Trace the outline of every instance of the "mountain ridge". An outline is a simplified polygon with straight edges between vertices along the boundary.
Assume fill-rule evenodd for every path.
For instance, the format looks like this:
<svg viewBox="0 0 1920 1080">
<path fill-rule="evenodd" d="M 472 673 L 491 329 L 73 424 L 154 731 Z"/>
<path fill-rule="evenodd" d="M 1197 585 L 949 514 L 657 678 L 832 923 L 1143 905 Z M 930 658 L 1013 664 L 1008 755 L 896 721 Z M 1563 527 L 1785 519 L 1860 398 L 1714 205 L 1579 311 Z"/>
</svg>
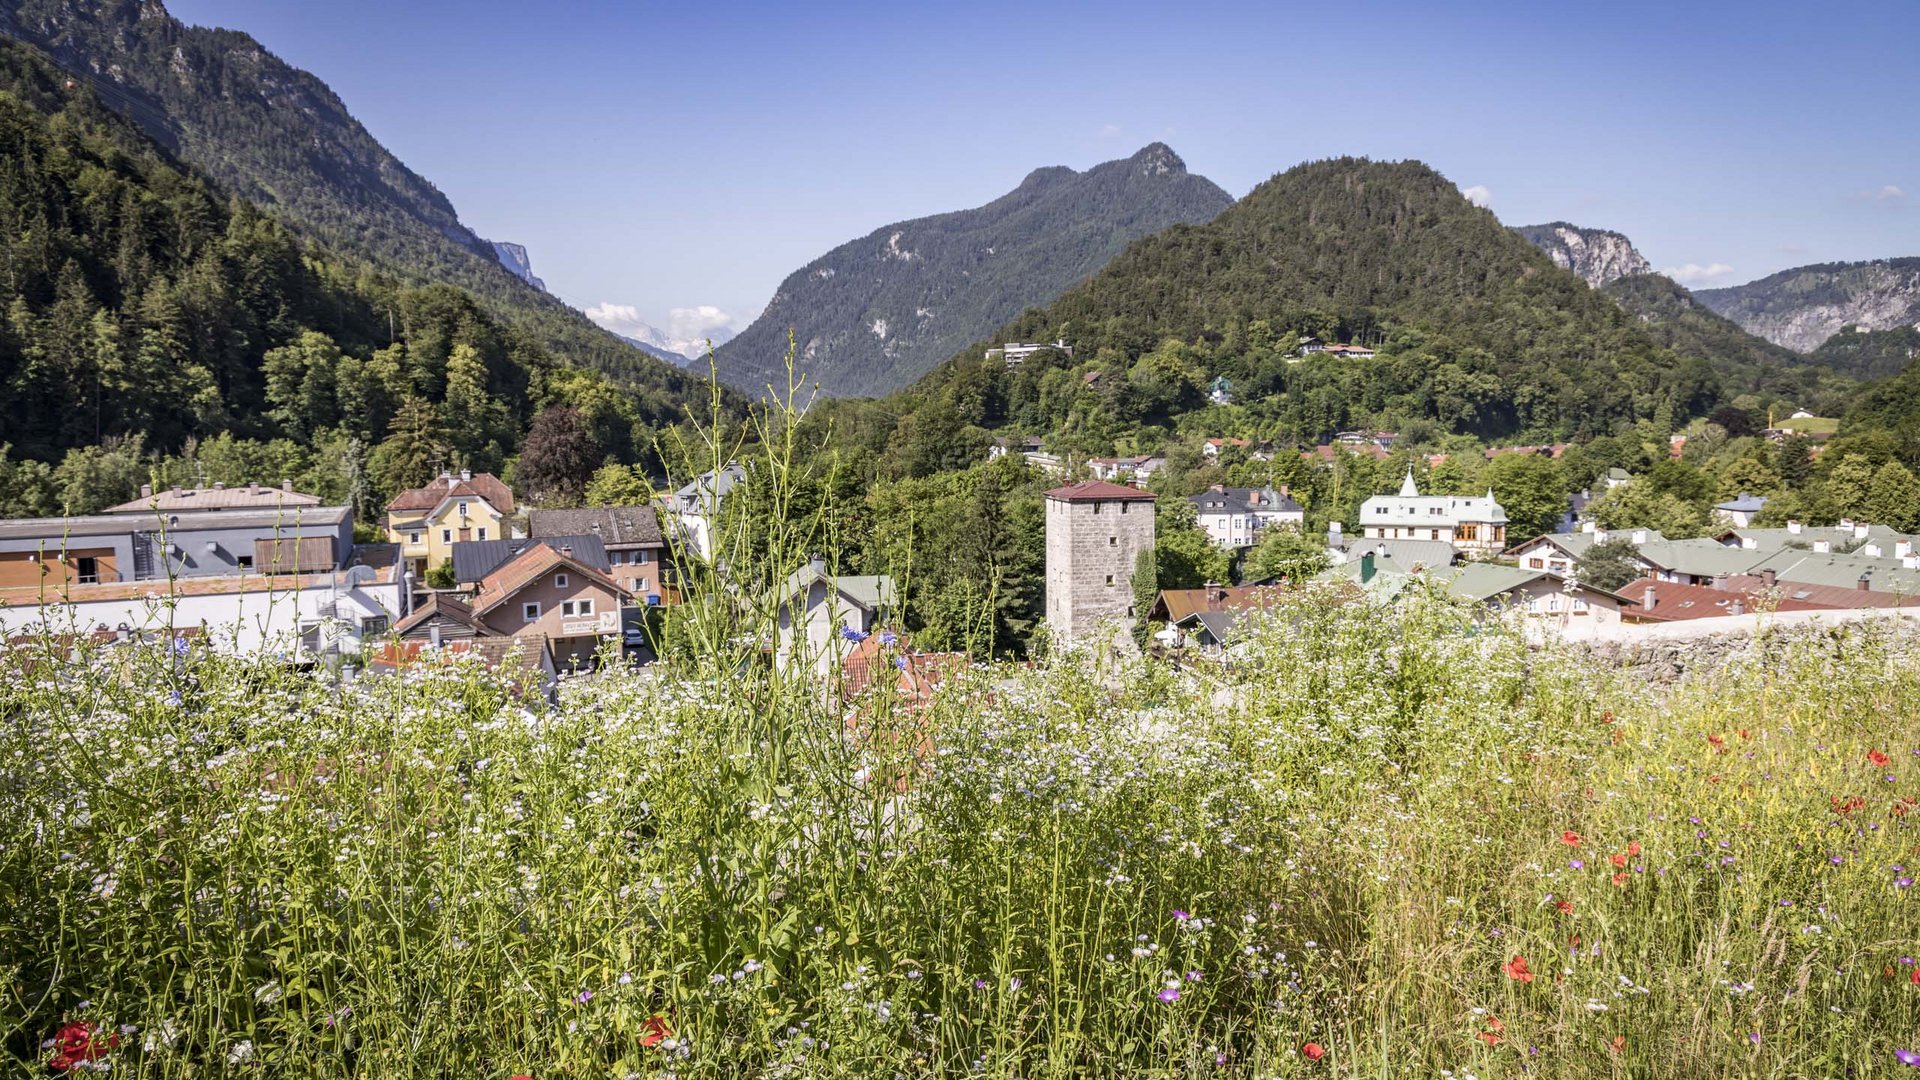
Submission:
<svg viewBox="0 0 1920 1080">
<path fill-rule="evenodd" d="M 1786 269 L 1742 285 L 1697 291 L 1696 295 L 1712 309 L 1762 337 L 1801 352 L 1813 353 L 1846 326 L 1861 326 L 1873 332 L 1920 325 L 1920 257 L 1897 257 L 1851 262 L 1829 262 Z"/>
<path fill-rule="evenodd" d="M 1060 165 L 1033 169 L 1010 191 L 981 206 L 884 225 L 809 262 L 783 280 L 763 314 L 715 353 L 722 378 L 748 391 L 783 378 L 789 327 L 795 328 L 799 368 L 830 394 L 868 394 L 896 389 L 922 374 L 958 347 L 1035 304 L 1044 303 L 1102 266 L 1133 240 L 1172 225 L 1210 219 L 1232 204 L 1231 196 L 1210 181 L 1187 171 L 1184 161 L 1166 144 L 1155 142 L 1126 158 L 1102 163 L 1082 172 Z"/>
</svg>

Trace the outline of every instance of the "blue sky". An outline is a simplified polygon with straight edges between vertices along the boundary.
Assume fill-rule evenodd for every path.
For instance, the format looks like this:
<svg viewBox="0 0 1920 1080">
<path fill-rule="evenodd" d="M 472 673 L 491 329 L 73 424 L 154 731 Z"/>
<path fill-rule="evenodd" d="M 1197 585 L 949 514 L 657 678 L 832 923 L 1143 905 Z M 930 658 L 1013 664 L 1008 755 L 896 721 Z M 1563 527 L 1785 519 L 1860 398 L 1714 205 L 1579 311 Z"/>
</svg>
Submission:
<svg viewBox="0 0 1920 1080">
<path fill-rule="evenodd" d="M 1509 225 L 1561 219 L 1625 232 L 1653 262 L 1697 287 L 1734 283 L 1807 262 L 1920 254 L 1920 3 L 1909 0 L 1825 3 L 1255 3 L 685 4 L 476 0 L 168 0 L 181 20 L 248 31 L 282 57 L 323 77 L 382 142 L 449 195 L 467 223 L 486 237 L 523 242 L 550 289 L 582 308 L 614 304 L 659 327 L 693 331 L 727 317 L 743 327 L 786 274 L 837 244 L 896 220 L 981 204 L 1044 164 L 1086 167 L 1161 139 L 1235 196 L 1300 161 L 1349 153 L 1426 160 L 1463 186 L 1481 188 Z"/>
</svg>

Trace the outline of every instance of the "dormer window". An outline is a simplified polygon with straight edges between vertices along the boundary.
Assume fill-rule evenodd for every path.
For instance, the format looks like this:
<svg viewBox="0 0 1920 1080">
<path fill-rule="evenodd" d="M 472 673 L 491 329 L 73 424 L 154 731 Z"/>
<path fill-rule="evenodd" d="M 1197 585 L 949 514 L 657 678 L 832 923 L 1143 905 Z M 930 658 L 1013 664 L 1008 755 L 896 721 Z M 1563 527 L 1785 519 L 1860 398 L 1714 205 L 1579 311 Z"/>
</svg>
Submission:
<svg viewBox="0 0 1920 1080">
<path fill-rule="evenodd" d="M 557 573 L 554 579 L 554 587 L 558 589 L 565 589 L 569 587 L 569 578 L 567 574 L 563 573 Z"/>
</svg>

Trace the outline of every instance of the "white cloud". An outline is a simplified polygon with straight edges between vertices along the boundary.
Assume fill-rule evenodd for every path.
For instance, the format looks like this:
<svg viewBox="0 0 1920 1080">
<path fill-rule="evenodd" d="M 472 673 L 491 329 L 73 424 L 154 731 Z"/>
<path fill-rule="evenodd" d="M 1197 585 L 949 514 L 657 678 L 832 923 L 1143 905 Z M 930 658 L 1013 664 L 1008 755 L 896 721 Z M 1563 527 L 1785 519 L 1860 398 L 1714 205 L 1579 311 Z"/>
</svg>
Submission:
<svg viewBox="0 0 1920 1080">
<path fill-rule="evenodd" d="M 1106 123 L 1099 129 L 1098 134 L 1101 138 L 1114 138 L 1123 134 L 1123 130 L 1119 125 L 1111 123 Z"/>
<path fill-rule="evenodd" d="M 1896 203 L 1903 202 L 1907 197 L 1907 193 L 1901 188 L 1891 184 L 1883 186 L 1876 190 L 1866 190 L 1855 193 L 1852 197 L 1855 201 L 1882 203 Z"/>
<path fill-rule="evenodd" d="M 717 344 L 731 337 L 734 332 L 734 318 L 714 305 L 701 305 L 693 307 L 672 309 L 669 314 L 669 332 L 675 339 L 701 340 L 711 336 Z"/>
<path fill-rule="evenodd" d="M 631 337 L 642 337 L 653 328 L 643 320 L 635 306 L 609 303 L 602 303 L 584 310 L 584 314 L 595 323 L 615 333 Z"/>
<path fill-rule="evenodd" d="M 1668 268 L 1661 271 L 1665 275 L 1681 284 L 1690 286 L 1709 283 L 1725 277 L 1734 272 L 1734 268 L 1726 263 L 1714 262 L 1703 266 L 1696 263 L 1688 263 L 1681 266 Z"/>
<path fill-rule="evenodd" d="M 1490 207 L 1493 197 L 1489 188 L 1484 185 L 1474 185 L 1460 189 L 1462 193 L 1473 205 L 1484 208 Z"/>
</svg>

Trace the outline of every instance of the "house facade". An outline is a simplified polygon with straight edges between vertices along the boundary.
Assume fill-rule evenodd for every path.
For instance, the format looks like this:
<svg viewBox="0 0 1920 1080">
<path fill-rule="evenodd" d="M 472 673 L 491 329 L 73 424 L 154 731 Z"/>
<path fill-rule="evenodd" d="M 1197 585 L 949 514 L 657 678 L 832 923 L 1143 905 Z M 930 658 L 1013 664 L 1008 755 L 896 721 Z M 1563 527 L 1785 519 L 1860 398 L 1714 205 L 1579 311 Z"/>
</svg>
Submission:
<svg viewBox="0 0 1920 1080">
<path fill-rule="evenodd" d="M 703 473 L 665 499 L 665 509 L 673 518 L 678 531 L 678 540 L 692 554 L 703 560 L 714 559 L 715 535 L 720 514 L 731 488 L 748 480 L 748 471 L 736 461 L 729 461 L 724 467 Z"/>
<path fill-rule="evenodd" d="M 666 546 L 656 509 L 650 505 L 619 507 L 530 511 L 528 530 L 532 538 L 592 535 L 598 538 L 608 560 L 608 574 L 636 597 L 637 601 L 648 606 L 676 602 L 665 559 Z"/>
<path fill-rule="evenodd" d="M 417 577 L 451 559 L 454 543 L 503 539 L 508 536 L 507 522 L 516 507 L 512 491 L 493 474 L 475 474 L 465 470 L 457 474 L 445 473 L 427 486 L 402 492 L 387 507 L 386 527 L 389 541 L 398 545 Z"/>
<path fill-rule="evenodd" d="M 353 519 L 350 507 L 323 507 L 125 512 L 79 517 L 0 520 L 0 589 L 46 588 L 253 574 L 332 571 L 344 566 L 353 548 Z"/>
<path fill-rule="evenodd" d="M 1055 642 L 1067 647 L 1093 637 L 1103 620 L 1120 624 L 1134 618 L 1133 574 L 1140 552 L 1153 550 L 1155 539 L 1154 506 L 1156 497 L 1153 493 L 1100 481 L 1087 481 L 1046 492 L 1046 609 L 1049 628 Z"/>
<path fill-rule="evenodd" d="M 1483 497 L 1420 495 L 1410 467 L 1397 496 L 1372 496 L 1361 505 L 1360 522 L 1363 537 L 1370 539 L 1419 539 L 1444 540 L 1468 551 L 1497 552 L 1506 547 L 1507 516 L 1490 491 Z"/>
<path fill-rule="evenodd" d="M 806 667 L 825 677 L 841 666 L 857 645 L 876 632 L 895 604 L 893 579 L 885 575 L 833 575 L 823 558 L 816 556 L 786 579 L 781 587 L 776 621 L 774 659 L 781 668 Z"/>
<path fill-rule="evenodd" d="M 1253 546 L 1264 529 L 1277 525 L 1299 528 L 1304 526 L 1304 509 L 1286 493 L 1269 488 L 1233 488 L 1216 485 L 1204 493 L 1188 498 L 1196 510 L 1197 521 L 1215 546 L 1231 550 Z"/>
<path fill-rule="evenodd" d="M 626 590 L 609 576 L 541 542 L 530 547 L 483 579 L 470 605 L 471 617 L 486 631 L 479 636 L 541 637 L 550 644 L 555 664 L 562 670 L 587 666 L 604 642 L 622 638 L 621 608 L 630 598 Z"/>
</svg>

